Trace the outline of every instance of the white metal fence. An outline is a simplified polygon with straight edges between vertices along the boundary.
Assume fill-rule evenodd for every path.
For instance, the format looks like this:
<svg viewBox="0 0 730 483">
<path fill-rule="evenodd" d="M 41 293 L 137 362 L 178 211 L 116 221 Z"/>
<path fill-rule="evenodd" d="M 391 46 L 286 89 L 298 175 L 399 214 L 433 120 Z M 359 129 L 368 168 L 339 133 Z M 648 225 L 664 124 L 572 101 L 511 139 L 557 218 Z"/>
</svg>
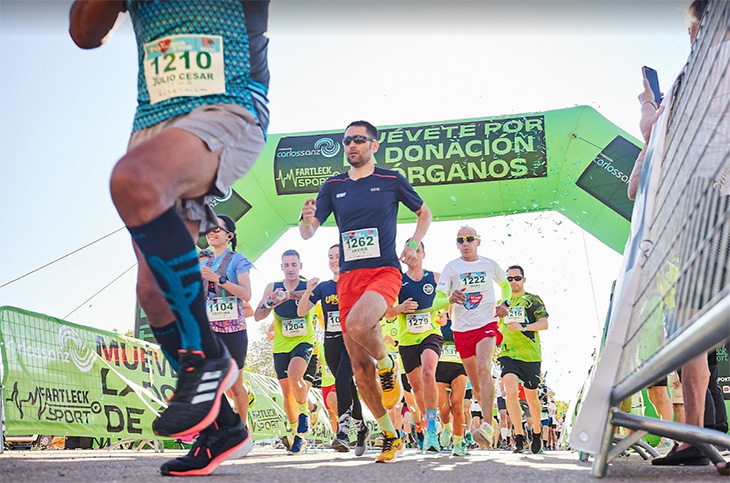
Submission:
<svg viewBox="0 0 730 483">
<path fill-rule="evenodd" d="M 730 437 L 720 432 L 623 413 L 617 409 L 621 402 L 687 362 L 730 339 L 730 150 L 730 1 L 716 0 L 709 3 L 687 66 L 673 88 L 664 113 L 654 128 L 632 217 L 632 231 L 625 253 L 622 275 L 618 282 L 608 333 L 593 380 L 571 434 L 571 447 L 595 454 L 593 475 L 604 476 L 609 460 L 649 432 L 693 443 L 715 462 L 722 460 L 713 444 L 730 446 Z M 635 429 L 631 436 L 614 445 L 614 429 L 617 425 Z"/>
</svg>

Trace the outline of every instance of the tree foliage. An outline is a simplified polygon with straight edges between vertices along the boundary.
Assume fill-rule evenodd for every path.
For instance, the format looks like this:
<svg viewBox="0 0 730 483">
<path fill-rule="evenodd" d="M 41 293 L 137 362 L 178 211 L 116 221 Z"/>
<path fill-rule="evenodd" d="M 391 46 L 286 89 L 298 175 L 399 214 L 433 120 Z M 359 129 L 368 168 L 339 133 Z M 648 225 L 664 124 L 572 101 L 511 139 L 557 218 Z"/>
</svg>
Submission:
<svg viewBox="0 0 730 483">
<path fill-rule="evenodd" d="M 251 330 L 253 324 L 248 324 L 249 334 L 249 342 L 246 363 L 244 369 L 249 372 L 276 378 L 276 374 L 273 362 L 273 341 L 267 339 L 266 335 L 268 327 L 268 323 L 263 323 L 259 325 L 258 330 Z"/>
</svg>

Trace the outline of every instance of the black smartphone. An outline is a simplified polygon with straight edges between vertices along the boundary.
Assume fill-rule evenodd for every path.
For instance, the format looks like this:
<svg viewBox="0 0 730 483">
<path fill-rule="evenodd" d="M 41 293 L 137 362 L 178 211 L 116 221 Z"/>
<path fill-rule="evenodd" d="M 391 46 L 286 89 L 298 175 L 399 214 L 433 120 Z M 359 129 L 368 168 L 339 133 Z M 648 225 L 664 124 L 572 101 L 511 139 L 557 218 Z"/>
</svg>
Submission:
<svg viewBox="0 0 730 483">
<path fill-rule="evenodd" d="M 657 104 L 657 105 L 661 104 L 661 92 L 659 86 L 657 71 L 649 67 L 645 66 L 643 68 L 646 77 L 649 83 L 651 89 L 654 95 L 654 100 Z"/>
</svg>

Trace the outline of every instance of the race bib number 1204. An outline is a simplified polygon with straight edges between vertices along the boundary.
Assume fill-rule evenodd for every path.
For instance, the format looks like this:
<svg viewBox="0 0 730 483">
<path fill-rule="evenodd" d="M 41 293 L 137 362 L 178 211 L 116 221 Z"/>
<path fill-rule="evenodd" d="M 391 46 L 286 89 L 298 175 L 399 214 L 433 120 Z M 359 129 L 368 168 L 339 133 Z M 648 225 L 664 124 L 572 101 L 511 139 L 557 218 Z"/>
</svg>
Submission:
<svg viewBox="0 0 730 483">
<path fill-rule="evenodd" d="M 151 104 L 182 96 L 200 96 L 225 93 L 224 60 L 223 41 L 220 35 L 175 35 L 155 40 L 144 44 L 144 73 Z"/>
<path fill-rule="evenodd" d="M 288 319 L 282 320 L 282 334 L 286 337 L 295 337 L 306 336 L 308 332 L 307 322 L 305 318 L 298 318 L 294 319 Z"/>
</svg>

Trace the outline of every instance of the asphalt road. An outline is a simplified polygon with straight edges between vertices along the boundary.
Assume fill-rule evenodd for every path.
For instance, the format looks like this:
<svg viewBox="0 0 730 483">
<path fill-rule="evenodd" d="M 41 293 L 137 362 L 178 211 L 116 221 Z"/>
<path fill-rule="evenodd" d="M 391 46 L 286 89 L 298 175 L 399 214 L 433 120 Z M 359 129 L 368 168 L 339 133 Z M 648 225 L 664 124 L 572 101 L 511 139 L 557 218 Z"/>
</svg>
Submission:
<svg viewBox="0 0 730 483">
<path fill-rule="evenodd" d="M 283 450 L 257 446 L 246 458 L 225 462 L 209 479 L 216 482 L 299 482 L 336 483 L 373 482 L 381 483 L 468 482 L 498 481 L 504 483 L 524 482 L 539 483 L 589 481 L 729 482 L 728 478 L 719 476 L 712 467 L 653 467 L 636 455 L 620 457 L 611 464 L 606 478 L 598 480 L 590 476 L 590 462 L 580 462 L 576 453 L 565 451 L 552 451 L 537 455 L 485 450 L 473 451 L 470 457 L 455 459 L 447 453 L 425 455 L 410 449 L 393 464 L 374 464 L 375 450 L 357 459 L 353 453 L 342 454 L 327 450 L 312 450 L 300 456 L 287 456 Z M 163 453 L 155 453 L 151 450 L 10 450 L 0 455 L 0 482 L 24 483 L 69 481 L 74 482 L 131 482 L 138 483 L 163 481 L 159 471 L 160 464 L 169 459 L 183 455 L 183 451 L 167 450 Z"/>
</svg>

